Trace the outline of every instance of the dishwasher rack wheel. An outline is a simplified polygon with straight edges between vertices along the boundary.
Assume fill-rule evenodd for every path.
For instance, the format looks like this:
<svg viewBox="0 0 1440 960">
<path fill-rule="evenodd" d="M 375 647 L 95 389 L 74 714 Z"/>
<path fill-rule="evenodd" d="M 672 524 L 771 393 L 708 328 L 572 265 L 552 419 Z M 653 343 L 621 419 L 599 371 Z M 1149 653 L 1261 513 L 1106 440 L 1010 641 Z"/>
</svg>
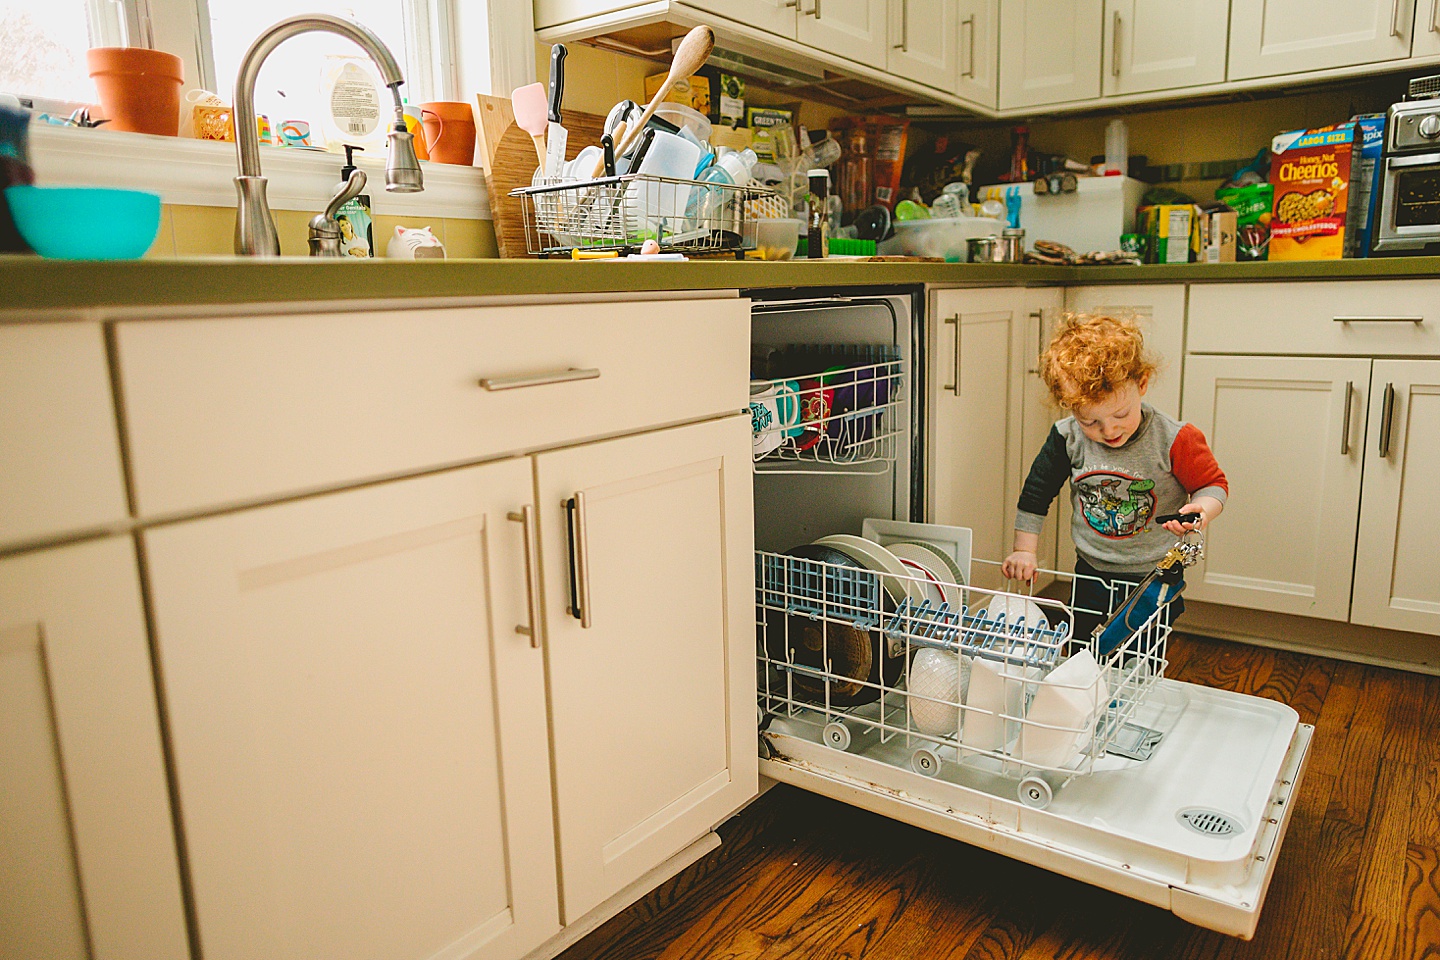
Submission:
<svg viewBox="0 0 1440 960">
<path fill-rule="evenodd" d="M 842 751 L 848 750 L 852 741 L 851 733 L 847 725 L 838 720 L 827 723 L 823 729 L 822 738 L 825 744 L 835 749 Z"/>
<path fill-rule="evenodd" d="M 941 761 L 935 750 L 929 747 L 920 747 L 915 750 L 911 758 L 911 766 L 914 771 L 924 776 L 933 778 L 938 776 L 941 771 Z"/>
<path fill-rule="evenodd" d="M 1024 805 L 1037 809 L 1042 810 L 1048 807 L 1053 798 L 1053 791 L 1049 783 L 1041 777 L 1032 775 L 1021 780 L 1018 786 L 1018 797 Z"/>
</svg>

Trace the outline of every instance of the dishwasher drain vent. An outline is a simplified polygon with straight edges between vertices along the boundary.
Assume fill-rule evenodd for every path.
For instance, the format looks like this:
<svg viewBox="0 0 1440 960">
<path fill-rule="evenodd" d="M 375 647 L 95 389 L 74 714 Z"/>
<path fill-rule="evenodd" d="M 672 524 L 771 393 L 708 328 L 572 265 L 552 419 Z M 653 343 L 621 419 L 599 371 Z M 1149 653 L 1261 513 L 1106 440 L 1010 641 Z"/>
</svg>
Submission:
<svg viewBox="0 0 1440 960">
<path fill-rule="evenodd" d="M 1230 836 L 1241 832 L 1240 824 L 1236 819 L 1224 813 L 1206 808 L 1186 808 L 1177 814 L 1178 819 L 1192 830 L 1203 835 L 1214 837 Z"/>
</svg>

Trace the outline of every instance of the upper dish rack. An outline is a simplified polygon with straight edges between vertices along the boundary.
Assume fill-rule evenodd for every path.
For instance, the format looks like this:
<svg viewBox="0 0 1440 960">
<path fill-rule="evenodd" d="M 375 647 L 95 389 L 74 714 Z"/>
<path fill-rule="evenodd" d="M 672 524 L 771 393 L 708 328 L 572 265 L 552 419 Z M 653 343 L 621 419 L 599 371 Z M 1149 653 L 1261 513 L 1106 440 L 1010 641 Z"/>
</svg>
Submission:
<svg viewBox="0 0 1440 960">
<path fill-rule="evenodd" d="M 656 240 L 661 251 L 697 254 L 733 253 L 736 258 L 743 258 L 747 236 L 752 247 L 754 237 L 746 228 L 747 221 L 778 203 L 778 194 L 767 188 L 672 178 L 640 173 L 582 181 L 565 178 L 550 178 L 509 192 L 521 202 L 527 252 L 542 257 L 569 255 L 572 250 L 638 252 L 645 240 Z"/>
<path fill-rule="evenodd" d="M 891 347 L 863 347 L 842 358 L 843 363 L 811 362 L 808 369 L 821 368 L 816 373 L 751 380 L 752 451 L 757 473 L 884 473 L 893 467 L 903 444 L 903 418 L 898 414 L 906 399 L 904 366 Z M 807 369 L 803 352 L 795 369 Z"/>
</svg>

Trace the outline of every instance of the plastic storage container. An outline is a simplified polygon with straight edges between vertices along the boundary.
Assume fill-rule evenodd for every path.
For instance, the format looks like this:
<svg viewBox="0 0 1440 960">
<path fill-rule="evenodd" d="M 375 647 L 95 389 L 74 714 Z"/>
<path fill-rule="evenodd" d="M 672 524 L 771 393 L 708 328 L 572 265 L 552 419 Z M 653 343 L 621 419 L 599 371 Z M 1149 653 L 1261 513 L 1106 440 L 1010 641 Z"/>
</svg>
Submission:
<svg viewBox="0 0 1440 960">
<path fill-rule="evenodd" d="M 1000 220 L 983 217 L 956 218 L 898 221 L 894 223 L 894 236 L 879 245 L 878 252 L 883 255 L 900 255 L 938 258 L 963 263 L 967 258 L 967 242 L 970 238 L 985 236 L 1000 236 L 1004 224 Z"/>
</svg>

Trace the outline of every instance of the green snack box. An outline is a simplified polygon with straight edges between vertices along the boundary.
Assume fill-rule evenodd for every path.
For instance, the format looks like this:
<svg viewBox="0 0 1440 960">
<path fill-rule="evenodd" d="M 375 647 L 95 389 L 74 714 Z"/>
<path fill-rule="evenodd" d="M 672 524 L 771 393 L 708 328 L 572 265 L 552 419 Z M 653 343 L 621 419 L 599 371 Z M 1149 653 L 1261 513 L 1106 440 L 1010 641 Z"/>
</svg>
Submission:
<svg viewBox="0 0 1440 960">
<path fill-rule="evenodd" d="M 1273 184 L 1266 182 L 1237 187 L 1216 189 L 1215 198 L 1235 210 L 1237 219 L 1237 242 L 1236 261 L 1262 261 L 1268 259 L 1270 224 L 1274 191 Z"/>
<path fill-rule="evenodd" d="M 1141 207 L 1138 212 L 1148 238 L 1149 254 L 1148 262 L 1164 264 L 1187 263 L 1195 259 L 1196 233 L 1196 208 L 1191 204 L 1163 204 Z"/>
</svg>

